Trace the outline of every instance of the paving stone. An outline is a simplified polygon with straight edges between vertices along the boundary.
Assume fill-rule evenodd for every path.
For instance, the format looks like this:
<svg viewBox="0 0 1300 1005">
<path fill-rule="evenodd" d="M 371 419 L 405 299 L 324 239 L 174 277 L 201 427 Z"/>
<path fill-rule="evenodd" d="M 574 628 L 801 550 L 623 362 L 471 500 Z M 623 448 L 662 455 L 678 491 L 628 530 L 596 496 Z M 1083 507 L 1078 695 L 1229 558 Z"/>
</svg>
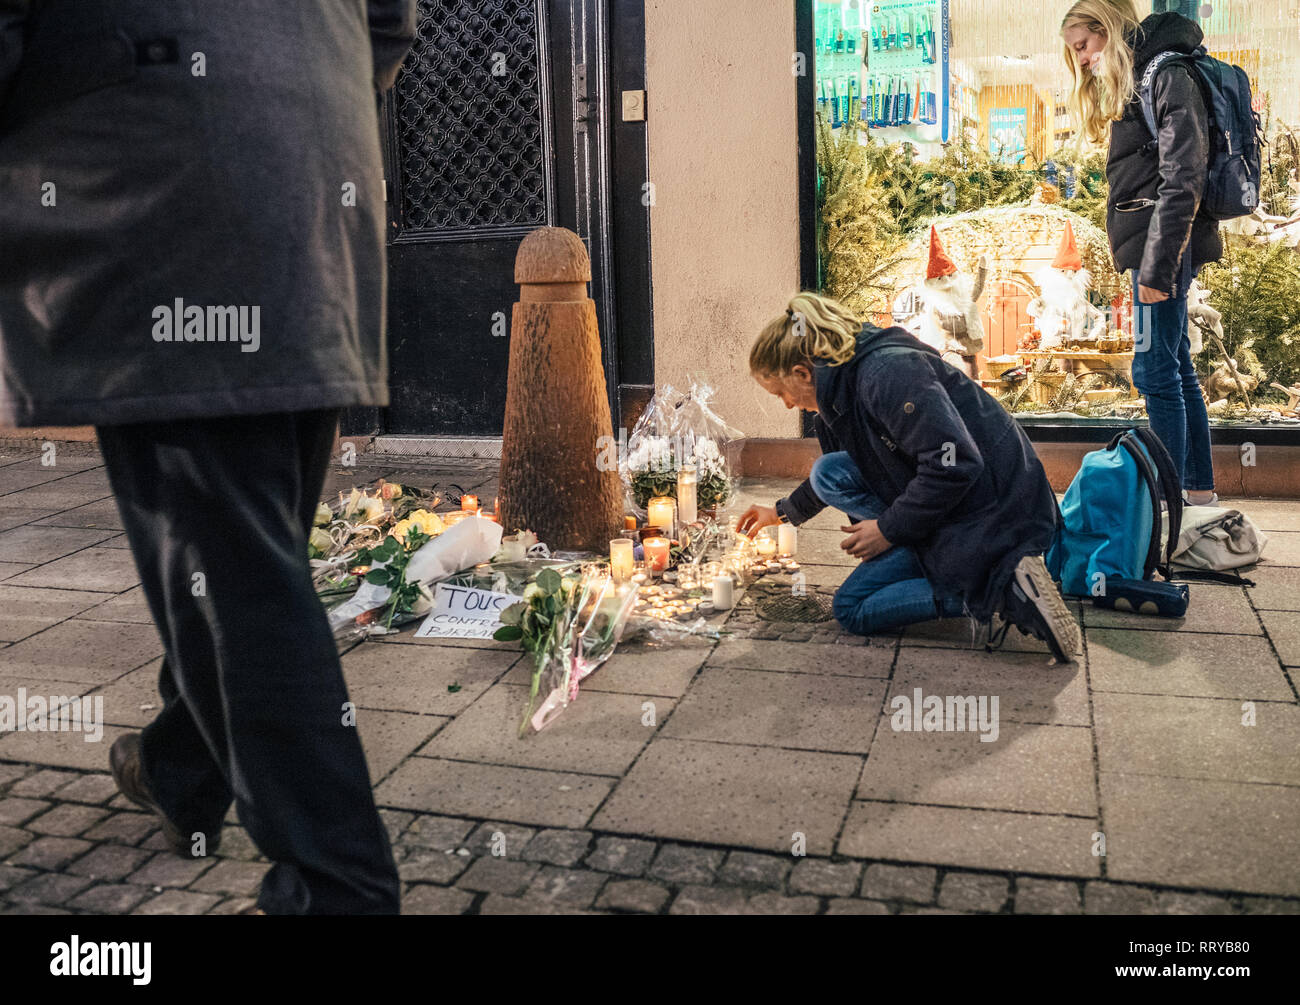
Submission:
<svg viewBox="0 0 1300 1005">
<path fill-rule="evenodd" d="M 98 823 L 84 834 L 87 838 L 98 841 L 111 841 L 131 845 L 137 844 L 159 827 L 158 819 L 150 814 L 131 811 L 117 812 Z"/>
<path fill-rule="evenodd" d="M 1157 905 L 1159 913 L 1167 915 L 1223 915 L 1235 913 L 1231 903 L 1225 898 L 1206 894 L 1198 894 L 1175 891 L 1160 891 L 1157 895 Z"/>
<path fill-rule="evenodd" d="M 1296 618 L 1294 612 L 1260 611 L 1259 616 L 1267 632 L 1268 637 L 1276 649 L 1283 664 L 1292 667 L 1300 665 L 1300 628 L 1297 624 L 1300 619 Z"/>
<path fill-rule="evenodd" d="M 862 872 L 862 864 L 858 862 L 833 862 L 823 859 L 804 858 L 796 863 L 789 879 L 789 889 L 795 893 L 806 893 L 827 896 L 850 896 L 857 890 Z"/>
<path fill-rule="evenodd" d="M 89 828 L 107 815 L 108 811 L 90 806 L 71 804 L 62 804 L 27 823 L 25 828 L 35 833 L 69 837 L 76 836 Z"/>
<path fill-rule="evenodd" d="M 608 692 L 676 698 L 683 694 L 712 649 L 708 646 L 685 643 L 665 649 L 644 650 L 628 645 L 620 645 L 612 657 L 593 675 L 582 683 L 583 693 Z M 525 659 L 515 665 L 503 679 L 504 683 L 528 686 L 531 675 L 531 663 Z"/>
<path fill-rule="evenodd" d="M 820 910 L 821 902 L 817 896 L 785 896 L 773 891 L 751 895 L 747 903 L 748 913 L 767 915 L 816 915 Z"/>
<path fill-rule="evenodd" d="M 548 829 L 538 832 L 523 850 L 522 856 L 524 860 L 541 862 L 566 867 L 575 865 L 580 862 L 591 846 L 592 836 L 589 832 L 557 829 Z"/>
<path fill-rule="evenodd" d="M 170 889 L 137 906 L 131 913 L 138 915 L 196 915 L 205 913 L 222 899 L 215 895 L 184 890 Z"/>
<path fill-rule="evenodd" d="M 726 860 L 716 876 L 720 882 L 749 886 L 782 887 L 794 863 L 791 858 L 773 855 L 741 851 L 732 851 L 727 854 Z"/>
<path fill-rule="evenodd" d="M 110 725 L 101 725 L 94 735 L 99 737 L 98 741 L 86 742 L 92 734 L 68 730 L 64 731 L 36 732 L 28 731 L 7 733 L 0 737 L 0 758 L 82 771 L 102 769 L 108 758 L 108 753 L 115 740 L 128 730 Z M 69 686 L 62 681 L 52 684 L 51 689 L 63 693 L 69 692 Z M 74 693 L 80 686 L 73 684 L 71 689 Z"/>
<path fill-rule="evenodd" d="M 519 898 L 493 893 L 485 897 L 479 909 L 480 915 L 583 915 L 591 913 L 569 905 L 542 900 L 534 897 Z"/>
<path fill-rule="evenodd" d="M 735 888 L 700 886 L 686 886 L 675 898 L 669 910 L 670 915 L 739 915 L 748 913 L 748 903 L 746 895 L 740 890 Z"/>
<path fill-rule="evenodd" d="M 58 798 L 63 801 L 98 805 L 105 802 L 117 794 L 118 789 L 110 774 L 86 774 L 62 788 L 58 791 Z"/>
<path fill-rule="evenodd" d="M 879 678 L 888 678 L 893 661 L 893 651 L 888 648 L 846 649 L 837 645 L 764 641 L 756 634 L 753 640 L 721 641 L 710 656 L 705 672 L 707 677 L 709 667 L 729 666 L 749 669 Z"/>
<path fill-rule="evenodd" d="M 853 898 L 836 898 L 829 901 L 826 912 L 829 915 L 887 915 L 891 913 L 885 904 L 875 901 Z"/>
<path fill-rule="evenodd" d="M 120 884 L 105 884 L 88 889 L 68 901 L 68 907 L 78 910 L 107 915 L 119 915 L 128 913 L 147 898 L 153 896 L 152 888 Z"/>
<path fill-rule="evenodd" d="M 0 800 L 0 825 L 11 826 L 18 826 L 48 809 L 53 804 L 44 800 L 11 797 Z"/>
<path fill-rule="evenodd" d="M 376 645 L 364 645 L 347 652 L 341 660 L 350 698 L 359 708 L 447 716 L 459 715 L 468 708 L 521 657 L 515 651 L 492 651 L 444 646 L 403 645 L 397 649 Z M 451 685 L 460 685 L 457 691 L 448 691 Z"/>
<path fill-rule="evenodd" d="M 943 915 L 950 916 L 963 914 L 963 912 L 945 908 L 926 906 L 919 907 L 908 905 L 903 905 L 900 909 L 900 914 L 907 915 Z"/>
<path fill-rule="evenodd" d="M 248 913 L 256 907 L 256 899 L 247 897 L 232 897 L 222 901 L 210 909 L 206 914 L 223 916 L 238 915 Z"/>
<path fill-rule="evenodd" d="M 499 893 L 510 896 L 522 894 L 534 876 L 540 870 L 540 865 L 504 858 L 485 857 L 477 859 L 456 883 L 462 889 Z"/>
<path fill-rule="evenodd" d="M 0 825 L 0 860 L 5 859 L 32 840 L 32 836 L 29 832 L 13 827 Z"/>
<path fill-rule="evenodd" d="M 215 865 L 191 884 L 190 889 L 203 892 L 250 897 L 255 897 L 261 889 L 262 880 L 271 865 L 264 863 L 252 863 L 235 860 L 218 860 Z"/>
<path fill-rule="evenodd" d="M 29 770 L 26 765 L 16 764 L 0 764 L 0 789 L 9 785 L 25 776 Z"/>
<path fill-rule="evenodd" d="M 533 829 L 507 823 L 485 822 L 476 827 L 473 832 L 463 843 L 473 856 L 489 856 L 509 858 L 521 858 L 523 852 L 536 833 Z"/>
<path fill-rule="evenodd" d="M 37 870 L 25 868 L 4 864 L 0 864 L 0 892 L 5 891 L 37 875 Z"/>
<path fill-rule="evenodd" d="M 8 901 L 17 904 L 39 903 L 54 906 L 60 906 L 80 891 L 90 885 L 90 880 L 79 876 L 54 873 L 43 873 L 7 891 L 5 896 Z"/>
<path fill-rule="evenodd" d="M 429 814 L 418 815 L 401 836 L 401 843 L 410 846 L 426 847 L 440 851 L 461 847 L 466 837 L 474 827 L 474 822 L 466 820 Z"/>
<path fill-rule="evenodd" d="M 38 565 L 55 560 L 101 542 L 114 535 L 112 531 L 65 527 L 56 529 L 28 524 L 0 532 L 0 560 Z"/>
<path fill-rule="evenodd" d="M 12 916 L 51 915 L 72 915 L 74 912 L 61 908 L 57 908 L 45 905 L 31 904 L 29 905 L 16 905 L 0 911 L 0 916 Z"/>
<path fill-rule="evenodd" d="M 1037 814 L 871 802 L 854 802 L 848 813 L 837 849 L 840 854 L 856 858 L 904 859 L 954 867 L 995 871 L 1044 873 L 1065 876 L 1098 876 L 1099 860 L 1091 854 L 1093 833 L 1098 829 L 1096 819 Z"/>
<path fill-rule="evenodd" d="M 602 890 L 596 904 L 596 908 L 618 910 L 649 914 L 658 914 L 670 896 L 669 890 L 655 882 L 632 879 L 630 880 L 610 880 Z"/>
<path fill-rule="evenodd" d="M 468 891 L 434 885 L 418 884 L 407 890 L 402 899 L 401 912 L 405 915 L 459 915 L 465 913 L 473 902 L 475 896 Z"/>
<path fill-rule="evenodd" d="M 9 858 L 10 864 L 30 866 L 40 869 L 55 871 L 62 869 L 75 859 L 90 849 L 92 845 L 89 841 L 73 838 L 48 836 L 37 838 L 16 854 Z M 0 837 L 0 851 L 2 849 L 4 838 Z"/>
<path fill-rule="evenodd" d="M 78 775 L 74 772 L 46 769 L 42 769 L 13 784 L 10 788 L 8 795 L 30 798 L 50 797 L 64 785 L 77 779 Z"/>
<path fill-rule="evenodd" d="M 450 720 L 443 717 L 362 708 L 358 713 L 357 726 L 365 755 L 372 785 L 389 774 L 403 761 L 422 747 Z"/>
<path fill-rule="evenodd" d="M 472 861 L 469 857 L 428 848 L 412 847 L 402 852 L 398 865 L 399 875 L 404 882 L 428 882 L 444 884 L 452 882 L 466 870 Z"/>
<path fill-rule="evenodd" d="M 938 901 L 940 907 L 961 911 L 999 913 L 1007 902 L 1009 891 L 1009 880 L 1004 876 L 949 872 L 942 879 Z"/>
<path fill-rule="evenodd" d="M 139 579 L 131 553 L 126 549 L 96 546 L 23 572 L 7 580 L 6 586 L 28 586 L 119 593 L 138 585 Z"/>
<path fill-rule="evenodd" d="M 1100 881 L 1085 883 L 1084 894 L 1084 913 L 1092 915 L 1125 915 L 1158 914 L 1156 891 L 1139 887 Z"/>
<path fill-rule="evenodd" d="M 1126 629 L 1132 631 L 1152 630 L 1197 633 L 1256 635 L 1262 634 L 1259 622 L 1247 599 L 1244 589 L 1203 587 L 1198 585 L 1194 602 L 1189 613 L 1193 616 L 1182 619 L 1155 618 L 1142 614 L 1121 612 L 1087 605 L 1083 608 L 1085 624 L 1088 630 L 1097 627 Z"/>
<path fill-rule="evenodd" d="M 261 858 L 259 851 L 246 831 L 242 827 L 226 826 L 222 830 L 222 835 L 220 845 L 215 854 L 223 858 L 237 859 L 249 861 Z"/>
<path fill-rule="evenodd" d="M 381 809 L 379 814 L 388 834 L 390 842 L 396 843 L 406 828 L 415 818 L 415 814 L 409 812 Z"/>
<path fill-rule="evenodd" d="M 1288 701 L 1292 699 L 1290 687 L 1266 638 L 1181 633 L 1091 629 L 1087 632 L 1089 673 L 1093 690 L 1164 695 Z"/>
<path fill-rule="evenodd" d="M 1017 877 L 1016 884 L 1014 911 L 1018 914 L 1073 915 L 1083 913 L 1078 884 L 1073 882 L 1025 877 Z"/>
<path fill-rule="evenodd" d="M 665 737 L 860 754 L 868 753 L 873 727 L 878 717 L 887 682 L 873 679 L 710 666 L 684 697 L 661 732 Z"/>
<path fill-rule="evenodd" d="M 809 854 L 830 855 L 861 767 L 860 756 L 664 738 L 655 738 L 593 819 L 593 829 L 787 853 L 796 834 L 803 834 Z"/>
<path fill-rule="evenodd" d="M 622 875 L 641 876 L 652 859 L 656 849 L 656 842 L 613 836 L 603 836 L 596 839 L 595 847 L 587 857 L 586 864 L 589 868 Z"/>
<path fill-rule="evenodd" d="M 1300 568 L 1260 566 L 1250 572 L 1248 576 L 1257 586 L 1247 590 L 1247 594 L 1256 607 L 1261 610 L 1300 611 Z"/>
<path fill-rule="evenodd" d="M 1085 675 L 1078 663 L 1047 667 L 1042 656 L 1035 654 L 967 652 L 902 648 L 899 652 L 893 680 L 884 708 L 892 708 L 893 699 L 901 694 L 911 700 L 917 687 L 923 694 L 954 695 L 1000 695 L 999 718 L 1002 723 L 1020 723 L 1091 726 Z"/>
<path fill-rule="evenodd" d="M 588 907 L 592 905 L 604 884 L 609 877 L 605 874 L 588 870 L 569 869 L 548 865 L 543 867 L 528 887 L 527 896 L 577 907 Z"/>
<path fill-rule="evenodd" d="M 695 848 L 668 843 L 663 845 L 649 871 L 648 875 L 675 885 L 699 884 L 712 882 L 716 871 L 722 862 L 725 852 L 715 849 Z"/>
<path fill-rule="evenodd" d="M 868 866 L 863 876 L 860 892 L 861 897 L 883 900 L 901 900 L 924 904 L 933 903 L 936 875 L 936 870 L 928 867 L 894 865 L 883 863 L 876 863 Z"/>
<path fill-rule="evenodd" d="M 1243 911 L 1247 914 L 1268 914 L 1291 915 L 1300 914 L 1300 901 L 1277 898 L 1247 897 L 1242 900 Z M 0 889 L 3 889 L 3 885 L 0 881 Z"/>
<path fill-rule="evenodd" d="M 215 860 L 210 858 L 194 859 L 185 859 L 169 852 L 161 852 L 128 878 L 131 883 L 148 886 L 173 887 L 187 887 L 212 866 Z"/>
<path fill-rule="evenodd" d="M 147 850 L 103 843 L 65 868 L 67 872 L 102 881 L 116 881 L 136 870 L 151 855 Z"/>
</svg>

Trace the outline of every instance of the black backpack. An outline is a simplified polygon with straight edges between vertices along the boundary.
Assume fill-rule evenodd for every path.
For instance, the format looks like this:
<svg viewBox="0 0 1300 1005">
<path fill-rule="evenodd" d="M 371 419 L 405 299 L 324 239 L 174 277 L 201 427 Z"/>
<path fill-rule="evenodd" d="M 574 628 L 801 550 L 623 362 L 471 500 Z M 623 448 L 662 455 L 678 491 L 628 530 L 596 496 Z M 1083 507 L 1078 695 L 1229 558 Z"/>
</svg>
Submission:
<svg viewBox="0 0 1300 1005">
<path fill-rule="evenodd" d="M 1210 134 L 1210 159 L 1201 206 L 1207 216 L 1220 221 L 1250 215 L 1259 204 L 1261 171 L 1260 119 L 1253 109 L 1249 79 L 1244 70 L 1209 56 L 1202 45 L 1190 54 L 1167 50 L 1154 56 L 1145 68 L 1138 90 L 1143 115 L 1153 139 L 1145 149 L 1153 154 L 1159 146 L 1153 98 L 1154 81 L 1159 68 L 1179 62 L 1187 64 L 1201 89 L 1209 116 Z"/>
</svg>

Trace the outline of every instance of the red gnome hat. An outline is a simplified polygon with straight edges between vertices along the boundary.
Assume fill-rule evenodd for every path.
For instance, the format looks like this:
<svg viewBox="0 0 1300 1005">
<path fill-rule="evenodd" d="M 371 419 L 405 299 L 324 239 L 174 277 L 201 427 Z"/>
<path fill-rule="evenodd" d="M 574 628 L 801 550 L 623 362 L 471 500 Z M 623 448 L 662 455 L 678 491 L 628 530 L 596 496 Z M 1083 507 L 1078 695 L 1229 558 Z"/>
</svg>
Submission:
<svg viewBox="0 0 1300 1005">
<path fill-rule="evenodd" d="M 1064 233 L 1052 264 L 1052 268 L 1079 271 L 1084 267 L 1077 247 L 1071 222 L 1067 220 Z"/>
<path fill-rule="evenodd" d="M 958 269 L 948 256 L 940 242 L 936 229 L 932 225 L 930 233 L 930 245 L 929 260 L 926 279 L 930 280 L 945 277 L 957 273 Z"/>
</svg>

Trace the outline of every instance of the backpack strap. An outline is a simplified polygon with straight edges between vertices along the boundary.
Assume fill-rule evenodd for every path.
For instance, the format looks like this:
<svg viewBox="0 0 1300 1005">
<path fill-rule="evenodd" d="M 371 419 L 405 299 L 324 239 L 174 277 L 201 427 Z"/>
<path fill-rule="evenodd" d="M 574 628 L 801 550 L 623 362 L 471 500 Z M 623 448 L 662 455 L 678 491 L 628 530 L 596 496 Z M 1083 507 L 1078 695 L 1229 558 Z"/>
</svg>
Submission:
<svg viewBox="0 0 1300 1005">
<path fill-rule="evenodd" d="M 1194 60 L 1205 52 L 1202 46 L 1192 53 L 1183 53 L 1172 49 L 1157 54 L 1147 63 L 1137 90 L 1143 116 L 1152 139 L 1142 148 L 1149 153 L 1158 149 L 1158 126 L 1156 120 L 1154 104 L 1154 83 L 1156 75 L 1161 68 L 1173 62 Z M 1194 79 L 1200 85 L 1199 75 L 1193 74 Z"/>
<path fill-rule="evenodd" d="M 1157 471 L 1135 436 L 1135 429 L 1131 428 L 1117 435 L 1109 445 L 1109 449 L 1122 448 L 1131 456 L 1142 479 L 1148 489 L 1153 511 L 1152 517 L 1153 525 L 1149 540 L 1148 549 L 1143 568 L 1143 579 L 1150 579 L 1159 562 L 1162 522 L 1160 500 L 1160 491 Z"/>
<path fill-rule="evenodd" d="M 1158 569 L 1166 579 L 1171 580 L 1172 561 L 1181 532 L 1183 509 L 1183 503 L 1181 479 L 1173 464 L 1172 458 L 1167 449 L 1154 431 L 1148 427 L 1135 427 L 1134 431 L 1138 439 L 1146 448 L 1156 467 L 1168 515 L 1168 534 L 1163 566 Z"/>
</svg>

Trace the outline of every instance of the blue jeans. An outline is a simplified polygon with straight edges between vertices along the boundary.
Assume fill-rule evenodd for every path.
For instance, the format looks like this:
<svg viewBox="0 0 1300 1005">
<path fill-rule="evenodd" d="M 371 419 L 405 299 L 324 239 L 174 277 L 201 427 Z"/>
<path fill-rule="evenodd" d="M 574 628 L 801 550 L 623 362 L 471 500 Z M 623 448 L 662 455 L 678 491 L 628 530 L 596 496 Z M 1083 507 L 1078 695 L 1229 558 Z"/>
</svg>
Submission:
<svg viewBox="0 0 1300 1005">
<path fill-rule="evenodd" d="M 1189 257 L 1184 255 L 1177 283 L 1170 299 L 1154 304 L 1141 304 L 1138 294 L 1138 271 L 1134 270 L 1133 281 L 1135 352 L 1132 371 L 1134 386 L 1145 396 L 1150 426 L 1166 447 L 1181 478 L 1183 489 L 1194 491 L 1213 490 L 1214 484 L 1208 415 L 1191 357 L 1188 332 L 1187 293 L 1192 277 Z"/>
<path fill-rule="evenodd" d="M 925 576 L 915 552 L 910 547 L 894 546 L 877 556 L 858 565 L 836 592 L 833 604 L 835 617 L 845 630 L 860 635 L 889 631 L 906 625 L 942 617 L 956 617 L 964 615 L 964 604 L 958 596 L 938 596 Z M 844 512 L 852 523 L 877 518 L 887 507 L 866 485 L 862 474 L 845 451 L 822 455 L 813 465 L 810 477 L 813 489 L 825 503 Z"/>
</svg>

